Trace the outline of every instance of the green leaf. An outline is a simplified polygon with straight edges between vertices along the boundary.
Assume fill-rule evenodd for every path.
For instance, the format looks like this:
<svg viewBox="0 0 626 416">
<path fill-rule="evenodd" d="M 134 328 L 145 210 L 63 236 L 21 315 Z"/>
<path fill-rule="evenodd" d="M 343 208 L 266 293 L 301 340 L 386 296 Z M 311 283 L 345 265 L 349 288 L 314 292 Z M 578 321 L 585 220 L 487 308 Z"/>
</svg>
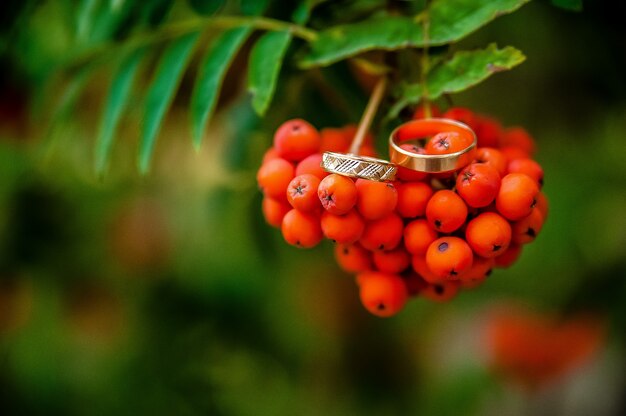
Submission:
<svg viewBox="0 0 626 416">
<path fill-rule="evenodd" d="M 583 3 L 582 0 L 551 0 L 551 3 L 555 6 L 572 11 L 576 11 L 578 12 L 582 11 L 583 7 Z"/>
<path fill-rule="evenodd" d="M 248 81 L 249 90 L 253 96 L 252 101 L 253 107 L 259 115 L 263 115 L 267 110 L 274 94 L 279 73 L 283 59 L 292 37 L 291 33 L 287 31 L 280 31 L 276 32 L 269 32 L 263 35 L 257 42 L 251 52 L 250 57 Z"/>
<path fill-rule="evenodd" d="M 428 98 L 435 99 L 444 94 L 461 92 L 483 81 L 495 73 L 511 69 L 524 61 L 525 57 L 520 50 L 509 46 L 499 50 L 495 44 L 491 44 L 486 49 L 473 51 L 462 51 L 455 53 L 451 59 L 432 69 L 428 75 L 427 80 Z"/>
<path fill-rule="evenodd" d="M 224 6 L 225 0 L 187 0 L 192 9 L 197 13 L 203 15 L 211 15 L 215 13 Z"/>
<path fill-rule="evenodd" d="M 196 147 L 200 146 L 205 128 L 215 109 L 224 77 L 234 57 L 251 32 L 250 28 L 235 28 L 222 33 L 214 42 L 206 54 L 200 66 L 191 101 L 191 109 L 193 140 Z"/>
<path fill-rule="evenodd" d="M 147 93 L 146 104 L 142 128 L 139 157 L 139 171 L 144 174 L 148 172 L 156 138 L 165 115 L 173 99 L 174 95 L 194 47 L 199 37 L 199 33 L 193 33 L 184 36 L 172 42 L 165 50 L 157 67 L 155 76 Z"/>
<path fill-rule="evenodd" d="M 113 80 L 107 100 L 96 143 L 95 158 L 95 170 L 98 175 L 103 174 L 109 159 L 116 128 L 126 107 L 134 79 L 138 70 L 141 60 L 145 53 L 145 49 L 138 49 L 122 61 Z"/>
<path fill-rule="evenodd" d="M 242 13 L 245 15 L 256 15 L 260 14 L 264 12 L 268 6 L 270 0 L 241 0 L 240 8 Z"/>
<path fill-rule="evenodd" d="M 409 84 L 402 86 L 398 100 L 391 109 L 388 116 L 390 118 L 396 117 L 400 110 L 408 105 L 418 103 L 422 98 L 436 99 L 445 94 L 461 92 L 483 81 L 495 73 L 513 68 L 525 60 L 525 56 L 517 49 L 509 46 L 499 50 L 495 44 L 491 44 L 486 49 L 473 51 L 461 51 L 454 54 L 452 58 L 431 69 L 427 77 L 427 86 L 425 90 L 421 84 Z"/>
<path fill-rule="evenodd" d="M 437 46 L 457 41 L 470 34 L 497 17 L 512 12 L 530 0 L 433 0 L 428 13 L 415 18 L 399 16 L 379 16 L 357 23 L 338 26 L 319 32 L 317 39 L 311 43 L 311 50 L 300 62 L 301 67 L 325 66 L 369 50 L 394 50 L 412 47 Z M 422 19 L 427 15 L 430 22 L 428 36 L 425 36 Z"/>
</svg>

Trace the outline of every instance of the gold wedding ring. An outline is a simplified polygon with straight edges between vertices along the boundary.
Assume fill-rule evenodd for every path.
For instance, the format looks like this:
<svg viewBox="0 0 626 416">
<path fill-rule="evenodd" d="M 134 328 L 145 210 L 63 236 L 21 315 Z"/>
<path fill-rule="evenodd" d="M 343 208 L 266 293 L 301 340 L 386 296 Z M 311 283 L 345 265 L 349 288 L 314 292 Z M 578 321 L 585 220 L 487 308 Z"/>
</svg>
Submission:
<svg viewBox="0 0 626 416">
<path fill-rule="evenodd" d="M 441 173 L 454 171 L 462 168 L 472 162 L 475 156 L 477 141 L 474 131 L 466 125 L 457 121 L 443 118 L 430 118 L 410 121 L 399 126 L 390 135 L 389 142 L 390 160 L 397 165 L 406 168 L 425 173 Z M 428 138 L 442 132 L 454 132 L 472 139 L 472 143 L 467 148 L 454 153 L 439 155 L 430 155 L 413 153 L 400 147 L 403 142 Z"/>
<path fill-rule="evenodd" d="M 322 156 L 322 161 L 320 165 L 325 171 L 351 177 L 383 182 L 394 180 L 397 170 L 395 165 L 385 160 L 351 154 L 347 154 L 332 152 L 324 152 Z"/>
</svg>

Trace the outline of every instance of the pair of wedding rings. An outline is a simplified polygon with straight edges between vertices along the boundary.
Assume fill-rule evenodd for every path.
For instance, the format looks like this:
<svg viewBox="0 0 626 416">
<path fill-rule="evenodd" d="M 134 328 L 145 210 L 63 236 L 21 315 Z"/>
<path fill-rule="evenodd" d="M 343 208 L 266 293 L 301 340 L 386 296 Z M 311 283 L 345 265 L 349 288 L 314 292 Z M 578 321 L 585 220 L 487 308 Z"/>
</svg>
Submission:
<svg viewBox="0 0 626 416">
<path fill-rule="evenodd" d="M 475 156 L 477 139 L 473 130 L 464 124 L 453 120 L 441 118 L 432 118 L 411 121 L 398 126 L 391 134 L 389 140 L 390 161 L 351 154 L 345 154 L 333 152 L 324 152 L 321 167 L 329 172 L 351 177 L 377 181 L 393 181 L 399 167 L 427 173 L 444 173 L 458 170 L 471 163 Z M 442 132 L 455 132 L 472 140 L 471 144 L 464 149 L 450 154 L 436 155 L 417 154 L 401 148 L 402 143 L 423 140 Z"/>
</svg>

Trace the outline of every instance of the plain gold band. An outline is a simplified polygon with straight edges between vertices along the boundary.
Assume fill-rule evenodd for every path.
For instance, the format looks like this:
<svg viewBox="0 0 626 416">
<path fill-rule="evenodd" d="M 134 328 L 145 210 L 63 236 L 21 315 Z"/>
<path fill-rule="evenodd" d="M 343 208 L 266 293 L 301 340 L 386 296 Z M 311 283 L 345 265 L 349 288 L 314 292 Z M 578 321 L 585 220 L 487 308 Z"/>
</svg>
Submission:
<svg viewBox="0 0 626 416">
<path fill-rule="evenodd" d="M 339 174 L 345 176 L 383 182 L 394 180 L 398 168 L 393 164 L 385 160 L 351 154 L 347 154 L 332 152 L 324 152 L 322 158 L 321 167 L 328 172 Z"/>
<path fill-rule="evenodd" d="M 431 118 L 411 121 L 403 124 L 394 129 L 389 138 L 389 149 L 391 162 L 399 166 L 424 173 L 438 173 L 451 172 L 462 168 L 472 162 L 475 156 L 477 141 L 474 131 L 466 125 L 455 120 L 440 118 Z M 402 142 L 431 136 L 443 132 L 455 132 L 472 138 L 472 143 L 466 148 L 458 152 L 441 155 L 433 155 L 417 154 L 406 150 L 399 147 Z"/>
</svg>

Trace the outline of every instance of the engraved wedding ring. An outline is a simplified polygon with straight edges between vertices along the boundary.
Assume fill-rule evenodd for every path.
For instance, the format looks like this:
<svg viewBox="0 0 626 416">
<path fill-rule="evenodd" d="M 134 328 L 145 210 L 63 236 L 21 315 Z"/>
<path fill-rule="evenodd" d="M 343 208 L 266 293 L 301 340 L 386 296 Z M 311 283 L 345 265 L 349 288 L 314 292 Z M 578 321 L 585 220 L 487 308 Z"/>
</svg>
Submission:
<svg viewBox="0 0 626 416">
<path fill-rule="evenodd" d="M 332 152 L 324 152 L 322 156 L 321 167 L 329 172 L 351 177 L 364 179 L 382 182 L 395 180 L 397 169 L 395 165 L 385 160 L 351 154 L 347 154 Z"/>
<path fill-rule="evenodd" d="M 474 158 L 477 141 L 474 131 L 466 125 L 457 121 L 443 118 L 430 118 L 410 121 L 399 126 L 391 134 L 389 140 L 389 149 L 391 162 L 401 167 L 425 173 L 443 173 L 458 170 L 471 163 Z M 428 138 L 442 132 L 455 132 L 472 140 L 467 148 L 454 153 L 438 155 L 430 155 L 413 153 L 400 147 L 403 142 L 418 140 Z"/>
</svg>

